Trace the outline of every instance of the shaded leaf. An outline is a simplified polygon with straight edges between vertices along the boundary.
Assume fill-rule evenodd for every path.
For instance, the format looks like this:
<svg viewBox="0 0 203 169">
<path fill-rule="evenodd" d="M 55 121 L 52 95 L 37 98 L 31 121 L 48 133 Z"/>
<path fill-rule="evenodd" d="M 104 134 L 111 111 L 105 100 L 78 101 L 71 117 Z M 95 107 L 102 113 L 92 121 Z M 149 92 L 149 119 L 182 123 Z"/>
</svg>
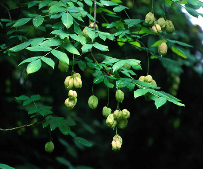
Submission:
<svg viewBox="0 0 203 169">
<path fill-rule="evenodd" d="M 182 46 L 189 47 L 194 47 L 190 45 L 179 41 L 173 40 L 166 39 L 168 40 L 166 41 L 170 41 L 169 42 L 178 44 Z"/>
<path fill-rule="evenodd" d="M 37 28 L 38 27 L 43 23 L 44 19 L 41 15 L 36 16 L 38 17 L 33 18 L 33 25 Z"/>
<path fill-rule="evenodd" d="M 37 101 L 41 99 L 41 97 L 38 93 L 38 95 L 32 95 L 31 98 L 32 101 Z"/>
<path fill-rule="evenodd" d="M 92 81 L 96 84 L 100 83 L 104 80 L 104 76 L 98 76 Z"/>
<path fill-rule="evenodd" d="M 46 52 L 52 50 L 49 46 L 35 46 L 31 47 L 27 47 L 26 49 L 30 51 L 36 51 L 34 52 L 42 51 Z"/>
<path fill-rule="evenodd" d="M 28 96 L 22 95 L 18 97 L 15 97 L 17 101 L 18 100 L 26 100 L 30 99 Z"/>
<path fill-rule="evenodd" d="M 134 91 L 134 98 L 136 98 L 144 95 L 149 91 L 146 89 L 136 89 L 138 90 Z"/>
<path fill-rule="evenodd" d="M 32 43 L 30 42 L 25 42 L 21 44 L 20 44 L 9 49 L 9 51 L 14 52 L 18 52 L 24 49 Z"/>
<path fill-rule="evenodd" d="M 113 8 L 114 13 L 115 12 L 120 12 L 124 10 L 124 9 L 128 9 L 128 8 L 122 5 L 120 5 Z"/>
<path fill-rule="evenodd" d="M 21 26 L 25 24 L 31 20 L 31 18 L 22 18 L 18 20 L 17 21 L 13 26 L 13 27 L 17 27 Z"/>
<path fill-rule="evenodd" d="M 41 60 L 46 63 L 46 64 L 50 66 L 54 69 L 55 63 L 51 58 L 48 58 L 44 56 L 42 58 L 41 56 Z"/>
<path fill-rule="evenodd" d="M 86 67 L 86 63 L 81 60 L 79 62 L 78 60 L 78 65 L 81 70 L 84 71 Z"/>
<path fill-rule="evenodd" d="M 79 137 L 74 137 L 75 141 L 76 140 L 81 144 L 87 147 L 92 147 L 93 144 L 86 140 L 86 139 Z"/>
<path fill-rule="evenodd" d="M 96 42 L 93 44 L 94 47 L 102 51 L 109 51 L 108 46 L 103 45 Z"/>
<path fill-rule="evenodd" d="M 79 51 L 69 42 L 67 44 L 66 42 L 63 46 L 67 51 L 73 54 L 80 55 Z"/>
<path fill-rule="evenodd" d="M 24 60 L 17 66 L 19 66 L 25 63 L 34 61 L 40 58 L 42 56 L 34 56 L 36 57 L 32 57 Z"/>
<path fill-rule="evenodd" d="M 127 24 L 129 28 L 134 26 L 142 22 L 142 20 L 138 19 L 126 19 L 124 20 L 125 24 Z"/>
</svg>

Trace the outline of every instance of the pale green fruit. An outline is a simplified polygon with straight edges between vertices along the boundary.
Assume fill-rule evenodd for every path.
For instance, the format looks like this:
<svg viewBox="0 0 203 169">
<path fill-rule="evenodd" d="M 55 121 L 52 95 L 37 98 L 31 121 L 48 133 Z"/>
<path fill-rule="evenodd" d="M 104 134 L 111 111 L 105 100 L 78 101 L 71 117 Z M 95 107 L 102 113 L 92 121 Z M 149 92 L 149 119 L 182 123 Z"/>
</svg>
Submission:
<svg viewBox="0 0 203 169">
<path fill-rule="evenodd" d="M 77 103 L 77 98 L 74 98 L 70 99 L 72 98 L 67 98 L 64 103 L 67 108 L 69 109 L 73 109 Z"/>
<path fill-rule="evenodd" d="M 45 146 L 45 151 L 49 152 L 49 153 L 53 152 L 54 148 L 54 145 L 52 141 L 50 141 L 46 143 Z"/>
<path fill-rule="evenodd" d="M 123 142 L 121 136 L 117 134 L 113 137 L 113 140 L 118 140 L 121 144 L 121 146 Z"/>
<path fill-rule="evenodd" d="M 149 12 L 146 16 L 145 19 L 145 23 L 150 26 L 152 26 L 154 24 L 155 18 L 153 13 Z"/>
<path fill-rule="evenodd" d="M 145 76 L 140 76 L 138 80 L 144 82 L 145 80 Z"/>
<path fill-rule="evenodd" d="M 122 112 L 119 110 L 115 110 L 113 114 L 115 119 L 119 119 L 118 120 L 122 118 Z"/>
<path fill-rule="evenodd" d="M 113 114 L 109 114 L 106 120 L 106 124 L 108 127 L 112 127 L 113 126 L 115 122 L 113 121 L 115 121 L 114 116 Z"/>
<path fill-rule="evenodd" d="M 152 31 L 156 34 L 158 34 L 162 32 L 161 28 L 159 24 L 154 24 L 156 25 L 152 26 Z"/>
<path fill-rule="evenodd" d="M 164 18 L 159 18 L 157 22 L 158 24 L 158 26 L 159 24 L 162 29 L 165 28 L 166 24 L 166 22 Z"/>
<path fill-rule="evenodd" d="M 94 29 L 94 22 L 90 22 L 89 27 Z M 98 30 L 98 26 L 95 22 L 95 26 L 96 30 Z"/>
<path fill-rule="evenodd" d="M 98 98 L 95 96 L 94 95 L 90 96 L 90 98 L 88 100 L 88 104 L 91 109 L 96 109 L 98 105 Z"/>
<path fill-rule="evenodd" d="M 116 92 L 115 96 L 117 101 L 120 102 L 122 102 L 124 99 L 124 94 L 119 88 Z"/>
<path fill-rule="evenodd" d="M 72 77 L 74 78 L 77 77 L 81 79 L 81 75 L 78 73 L 73 73 Z"/>
<path fill-rule="evenodd" d="M 127 109 L 123 109 L 122 112 L 122 118 L 126 118 L 126 119 L 130 117 L 130 113 Z"/>
<path fill-rule="evenodd" d="M 74 80 L 73 81 L 75 89 L 76 88 L 81 88 L 82 86 L 82 82 L 81 78 L 77 77 L 73 78 Z"/>
<path fill-rule="evenodd" d="M 173 21 L 167 20 L 166 21 L 165 31 L 169 34 L 172 34 L 175 30 L 175 28 L 172 22 Z"/>
<path fill-rule="evenodd" d="M 122 129 L 126 128 L 127 124 L 128 124 L 128 120 L 126 119 L 122 119 L 118 121 L 117 126 L 118 128 Z"/>
<path fill-rule="evenodd" d="M 68 76 L 68 78 L 67 76 L 64 82 L 65 88 L 69 90 L 71 90 L 73 87 L 73 80 L 72 76 Z"/>
<path fill-rule="evenodd" d="M 155 80 L 152 80 L 152 86 L 153 84 L 156 88 L 157 86 L 157 84 Z"/>
<path fill-rule="evenodd" d="M 78 98 L 77 97 L 77 92 L 73 90 L 69 90 L 68 95 L 70 99 Z"/>
<path fill-rule="evenodd" d="M 58 69 L 59 67 L 60 71 L 65 72 L 67 72 L 69 68 L 69 65 L 67 63 L 60 61 L 59 60 Z"/>
<path fill-rule="evenodd" d="M 163 56 L 167 54 L 168 47 L 167 46 L 166 42 L 162 42 L 158 47 L 158 51 L 159 55 L 162 55 Z"/>
<path fill-rule="evenodd" d="M 145 78 L 145 82 L 149 83 L 153 82 L 151 81 L 153 80 L 151 75 L 147 75 Z"/>
<path fill-rule="evenodd" d="M 109 108 L 105 106 L 104 108 L 103 106 L 103 109 L 102 113 L 104 117 L 108 117 L 109 113 L 110 115 L 112 110 L 110 109 L 112 108 Z"/>
<path fill-rule="evenodd" d="M 112 144 L 112 150 L 115 151 L 120 150 L 121 146 L 121 143 L 117 140 L 113 140 L 111 144 Z"/>
</svg>

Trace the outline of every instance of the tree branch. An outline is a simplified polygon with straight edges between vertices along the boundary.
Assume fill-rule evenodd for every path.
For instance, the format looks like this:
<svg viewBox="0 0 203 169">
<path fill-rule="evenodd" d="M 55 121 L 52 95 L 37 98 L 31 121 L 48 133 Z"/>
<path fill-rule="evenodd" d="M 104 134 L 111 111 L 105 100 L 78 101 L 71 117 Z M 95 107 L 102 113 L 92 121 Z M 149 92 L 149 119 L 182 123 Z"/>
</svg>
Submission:
<svg viewBox="0 0 203 169">
<path fill-rule="evenodd" d="M 94 0 L 94 28 L 96 31 L 96 10 L 97 12 L 96 0 Z"/>
</svg>

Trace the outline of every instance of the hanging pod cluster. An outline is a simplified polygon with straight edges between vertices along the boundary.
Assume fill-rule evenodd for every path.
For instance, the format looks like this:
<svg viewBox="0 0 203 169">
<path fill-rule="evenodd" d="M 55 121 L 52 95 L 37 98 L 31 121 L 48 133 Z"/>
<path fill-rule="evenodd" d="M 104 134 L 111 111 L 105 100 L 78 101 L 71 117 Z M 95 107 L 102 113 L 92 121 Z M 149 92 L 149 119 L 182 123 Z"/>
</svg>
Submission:
<svg viewBox="0 0 203 169">
<path fill-rule="evenodd" d="M 68 96 L 69 96 L 65 101 L 64 103 L 68 109 L 73 109 L 75 106 L 77 102 L 77 92 L 71 89 L 76 88 L 80 88 L 82 87 L 82 83 L 81 76 L 79 73 L 75 73 L 71 76 L 66 77 L 66 78 L 64 82 L 65 87 L 68 91 L 69 89 Z"/>
<path fill-rule="evenodd" d="M 152 26 L 152 28 L 151 28 L 154 33 L 158 34 L 162 32 L 162 30 L 165 30 L 168 34 L 172 34 L 175 30 L 175 28 L 171 20 L 166 20 L 163 18 L 158 18 L 160 19 L 156 20 L 154 14 L 150 12 L 145 16 L 145 22 L 148 26 Z"/>
<path fill-rule="evenodd" d="M 119 110 L 118 109 L 113 112 L 112 111 L 110 107 L 104 106 L 102 112 L 103 116 L 106 117 L 106 125 L 111 128 L 119 127 L 117 128 L 122 129 L 126 128 L 126 127 L 128 123 L 128 118 L 130 118 L 130 113 L 127 109 Z M 120 150 L 122 143 L 122 138 L 117 134 L 113 137 L 112 146 L 112 150 L 117 151 L 115 150 Z M 124 99 L 124 94 L 119 88 L 116 92 L 115 97 L 118 103 L 122 102 Z"/>
<path fill-rule="evenodd" d="M 152 26 L 151 29 L 155 34 L 158 34 L 162 32 L 162 30 L 165 30 L 166 33 L 171 34 L 175 31 L 175 28 L 171 20 L 166 20 L 163 18 L 162 17 L 157 20 L 156 21 L 155 17 L 153 13 L 149 12 L 145 17 L 145 22 L 148 26 Z M 168 47 L 167 46 L 166 42 L 162 42 L 158 47 L 158 51 L 159 55 L 163 56 L 167 54 Z"/>
</svg>

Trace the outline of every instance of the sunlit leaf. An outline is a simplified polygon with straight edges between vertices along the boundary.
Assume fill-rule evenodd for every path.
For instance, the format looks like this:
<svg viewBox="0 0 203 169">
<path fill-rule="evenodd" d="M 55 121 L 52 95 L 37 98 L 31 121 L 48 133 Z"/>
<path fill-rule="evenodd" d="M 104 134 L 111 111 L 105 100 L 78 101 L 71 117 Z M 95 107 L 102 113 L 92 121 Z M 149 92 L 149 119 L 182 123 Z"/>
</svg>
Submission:
<svg viewBox="0 0 203 169">
<path fill-rule="evenodd" d="M 28 65 L 26 70 L 28 74 L 34 73 L 38 71 L 41 67 L 42 64 L 40 59 L 33 61 L 30 63 Z"/>
</svg>

